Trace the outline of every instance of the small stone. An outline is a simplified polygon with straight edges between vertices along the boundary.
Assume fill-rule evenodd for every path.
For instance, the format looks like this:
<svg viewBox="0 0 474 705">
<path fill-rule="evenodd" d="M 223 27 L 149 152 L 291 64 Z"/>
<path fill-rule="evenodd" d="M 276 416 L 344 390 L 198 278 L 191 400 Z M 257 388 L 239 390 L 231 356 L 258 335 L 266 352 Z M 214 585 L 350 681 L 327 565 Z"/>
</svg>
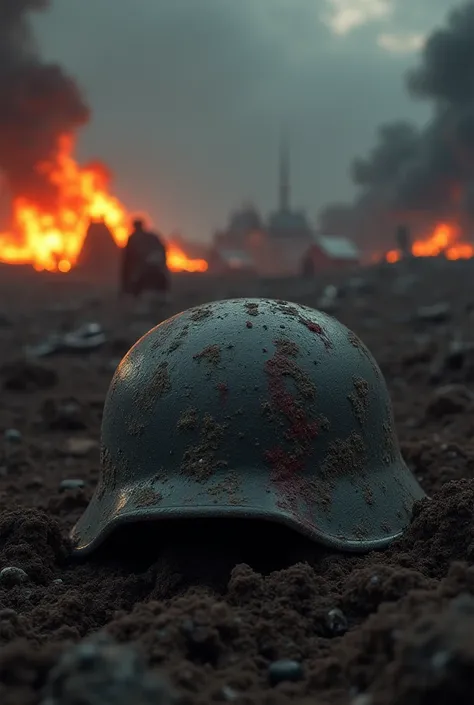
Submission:
<svg viewBox="0 0 474 705">
<path fill-rule="evenodd" d="M 131 646 L 124 646 L 117 644 L 101 634 L 97 634 L 87 640 L 66 649 L 55 666 L 51 670 L 48 676 L 41 705 L 64 705 L 68 703 L 96 705 L 110 703 L 117 705 L 172 705 L 176 699 L 167 682 L 154 672 L 150 671 L 139 653 Z"/>
<path fill-rule="evenodd" d="M 0 572 L 0 583 L 5 586 L 10 587 L 26 582 L 28 580 L 28 576 L 26 572 L 20 568 L 11 566 L 3 568 Z"/>
<path fill-rule="evenodd" d="M 63 582 L 63 580 L 59 578 L 57 579 L 52 580 L 53 584 L 62 584 Z"/>
<path fill-rule="evenodd" d="M 19 430 L 11 428 L 13 429 L 7 429 L 4 433 L 4 437 L 7 442 L 12 443 L 21 443 L 22 439 L 22 436 Z"/>
<path fill-rule="evenodd" d="M 229 686 L 223 686 L 221 690 L 221 694 L 223 699 L 227 702 L 233 702 L 238 699 L 239 695 L 239 693 Z"/>
<path fill-rule="evenodd" d="M 428 403 L 426 411 L 427 415 L 436 418 L 440 418 L 454 414 L 466 412 L 474 406 L 474 394 L 467 387 L 457 384 L 452 384 L 440 387 L 434 391 Z"/>
<path fill-rule="evenodd" d="M 268 673 L 269 683 L 274 686 L 282 682 L 288 681 L 295 682 L 301 680 L 304 675 L 302 664 L 297 661 L 289 659 L 284 659 L 274 662 L 269 666 Z"/>
<path fill-rule="evenodd" d="M 0 619 L 10 620 L 14 620 L 17 617 L 18 613 L 13 609 L 9 608 L 5 608 L 0 610 Z"/>
<path fill-rule="evenodd" d="M 87 438 L 71 438 L 67 440 L 63 450 L 63 455 L 79 458 L 85 457 L 98 448 L 98 443 L 96 440 Z"/>
<path fill-rule="evenodd" d="M 350 705 L 371 705 L 373 701 L 373 696 L 369 694 L 359 694 L 352 700 Z"/>
<path fill-rule="evenodd" d="M 448 321 L 451 317 L 452 312 L 451 307 L 448 303 L 444 302 L 430 306 L 419 307 L 416 315 L 419 320 L 435 323 L 442 323 Z"/>
<path fill-rule="evenodd" d="M 85 486 L 85 481 L 78 479 L 67 479 L 60 482 L 59 488 L 61 491 L 72 490 L 83 489 Z"/>
<path fill-rule="evenodd" d="M 327 614 L 326 619 L 326 623 L 329 630 L 331 634 L 335 636 L 339 636 L 345 633 L 348 629 L 348 622 L 346 617 L 342 611 L 337 608 L 332 608 Z"/>
</svg>

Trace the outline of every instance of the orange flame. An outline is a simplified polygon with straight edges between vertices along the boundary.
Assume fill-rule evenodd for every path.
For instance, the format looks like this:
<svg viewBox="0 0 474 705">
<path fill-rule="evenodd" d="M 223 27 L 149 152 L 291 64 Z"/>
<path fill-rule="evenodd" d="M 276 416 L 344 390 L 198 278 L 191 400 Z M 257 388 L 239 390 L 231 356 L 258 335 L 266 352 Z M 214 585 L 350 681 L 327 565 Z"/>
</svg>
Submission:
<svg viewBox="0 0 474 705">
<path fill-rule="evenodd" d="M 202 259 L 194 259 L 188 258 L 184 251 L 175 243 L 171 241 L 167 243 L 166 252 L 167 265 L 170 271 L 177 272 L 183 271 L 190 272 L 205 272 L 208 268 L 208 264 L 206 260 Z"/>
<path fill-rule="evenodd" d="M 12 205 L 12 232 L 0 232 L 0 261 L 15 264 L 30 264 L 37 270 L 69 272 L 77 262 L 90 221 L 103 219 L 111 232 L 117 245 L 122 248 L 126 243 L 129 233 L 129 214 L 120 201 L 108 192 L 109 178 L 104 168 L 99 165 L 80 167 L 74 159 L 75 137 L 70 134 L 59 137 L 57 154 L 54 159 L 37 165 L 37 170 L 57 189 L 58 195 L 55 210 L 45 210 L 39 204 L 22 197 L 15 198 Z M 167 260 L 170 271 L 206 271 L 208 263 L 204 260 L 191 260 L 177 244 L 170 243 L 167 248 Z"/>
<path fill-rule="evenodd" d="M 412 254 L 417 257 L 432 257 L 442 255 L 449 260 L 468 259 L 474 256 L 474 245 L 464 242 L 459 242 L 461 235 L 460 229 L 455 225 L 447 223 L 439 223 L 435 228 L 432 234 L 428 238 L 415 240 L 412 245 L 411 250 Z M 385 257 L 388 262 L 393 263 L 401 260 L 402 254 L 400 250 L 394 249 L 386 253 Z"/>
</svg>

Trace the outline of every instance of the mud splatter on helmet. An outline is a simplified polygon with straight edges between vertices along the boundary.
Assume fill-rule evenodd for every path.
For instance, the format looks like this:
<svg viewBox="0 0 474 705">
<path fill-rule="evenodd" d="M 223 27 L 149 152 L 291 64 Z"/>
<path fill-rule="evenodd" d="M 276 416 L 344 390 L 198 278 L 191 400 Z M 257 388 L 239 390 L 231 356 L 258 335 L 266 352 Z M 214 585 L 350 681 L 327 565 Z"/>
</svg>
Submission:
<svg viewBox="0 0 474 705">
<path fill-rule="evenodd" d="M 115 527 L 131 521 L 179 518 L 248 517 L 282 523 L 328 546 L 357 552 L 382 547 L 401 534 L 409 521 L 414 502 L 425 495 L 402 460 L 393 424 L 391 405 L 384 379 L 371 354 L 356 335 L 332 317 L 310 308 L 278 300 L 239 299 L 216 302 L 193 308 L 168 319 L 141 338 L 124 357 L 113 378 L 105 404 L 102 429 L 102 475 L 89 506 L 72 531 L 76 551 L 84 554 L 94 549 Z"/>
</svg>

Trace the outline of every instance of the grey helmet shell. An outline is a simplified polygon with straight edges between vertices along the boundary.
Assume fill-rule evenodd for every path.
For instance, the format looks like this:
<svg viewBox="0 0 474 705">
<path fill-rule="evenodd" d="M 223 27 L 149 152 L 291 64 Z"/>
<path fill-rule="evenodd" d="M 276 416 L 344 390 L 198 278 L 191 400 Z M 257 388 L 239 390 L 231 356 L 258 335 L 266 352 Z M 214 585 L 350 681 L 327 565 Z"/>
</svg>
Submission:
<svg viewBox="0 0 474 705">
<path fill-rule="evenodd" d="M 286 301 L 261 299 L 235 299 L 209 303 L 181 312 L 152 329 L 131 348 L 116 370 L 107 395 L 102 422 L 101 477 L 90 504 L 71 532 L 75 552 L 85 554 L 95 549 L 114 528 L 126 522 L 187 518 L 251 518 L 280 522 L 329 547 L 353 551 L 365 551 L 386 546 L 403 532 L 410 520 L 414 502 L 425 494 L 403 461 L 394 428 L 391 403 L 383 376 L 371 353 L 354 333 L 328 314 Z"/>
</svg>

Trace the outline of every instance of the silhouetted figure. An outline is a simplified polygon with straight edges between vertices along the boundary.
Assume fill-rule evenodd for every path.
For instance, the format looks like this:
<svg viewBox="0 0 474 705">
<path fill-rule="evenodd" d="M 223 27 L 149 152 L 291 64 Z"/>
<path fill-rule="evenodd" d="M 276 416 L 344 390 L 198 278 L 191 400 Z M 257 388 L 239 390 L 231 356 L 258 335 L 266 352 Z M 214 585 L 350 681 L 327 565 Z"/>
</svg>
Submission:
<svg viewBox="0 0 474 705">
<path fill-rule="evenodd" d="M 158 292 L 165 294 L 169 288 L 169 273 L 166 261 L 166 248 L 158 235 L 145 229 L 143 220 L 137 218 L 133 223 L 133 230 L 123 251 L 123 256 L 121 278 L 121 292 L 136 297 L 145 292 Z"/>
</svg>

